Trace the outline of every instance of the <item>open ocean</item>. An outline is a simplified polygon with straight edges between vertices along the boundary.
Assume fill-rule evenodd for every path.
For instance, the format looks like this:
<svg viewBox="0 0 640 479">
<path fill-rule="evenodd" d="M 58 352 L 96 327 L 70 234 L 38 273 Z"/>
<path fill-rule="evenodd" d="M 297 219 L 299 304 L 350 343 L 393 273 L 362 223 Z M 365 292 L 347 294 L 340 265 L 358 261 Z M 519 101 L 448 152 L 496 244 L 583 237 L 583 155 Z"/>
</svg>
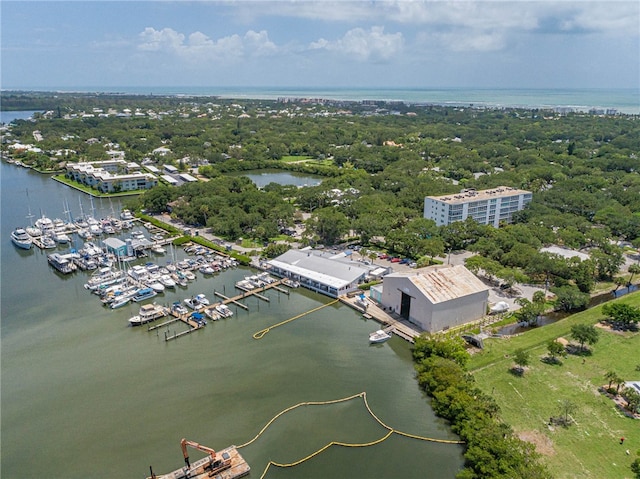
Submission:
<svg viewBox="0 0 640 479">
<path fill-rule="evenodd" d="M 51 87 L 36 89 L 43 91 L 66 91 L 169 95 L 202 96 L 218 96 L 224 98 L 251 99 L 304 98 L 362 101 L 367 100 L 401 101 L 413 104 L 431 104 L 455 106 L 534 108 L 570 108 L 576 111 L 587 111 L 591 109 L 614 110 L 619 113 L 630 114 L 640 114 L 640 88 L 634 89 L 484 89 L 462 88 L 368 88 L 364 89 L 348 88 L 245 87 L 132 87 L 128 86 L 104 87 L 79 86 L 74 88 L 66 87 L 55 88 Z"/>
</svg>

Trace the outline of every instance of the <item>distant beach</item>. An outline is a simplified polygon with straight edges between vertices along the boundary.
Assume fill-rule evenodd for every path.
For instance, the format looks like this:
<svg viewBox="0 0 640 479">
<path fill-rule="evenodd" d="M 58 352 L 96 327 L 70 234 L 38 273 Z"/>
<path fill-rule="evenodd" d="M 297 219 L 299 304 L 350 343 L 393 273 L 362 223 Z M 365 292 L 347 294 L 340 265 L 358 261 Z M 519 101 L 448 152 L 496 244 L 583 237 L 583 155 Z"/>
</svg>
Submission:
<svg viewBox="0 0 640 479">
<path fill-rule="evenodd" d="M 363 89 L 351 88 L 239 87 L 133 87 L 129 86 L 107 87 L 83 87 L 36 88 L 31 90 L 41 91 L 80 92 L 96 92 L 149 95 L 202 96 L 214 96 L 223 98 L 256 99 L 301 98 L 352 101 L 396 101 L 411 104 L 428 104 L 463 107 L 564 109 L 568 111 L 591 111 L 630 114 L 640 114 L 640 89 L 492 89 L 470 88 L 367 88 Z"/>
</svg>

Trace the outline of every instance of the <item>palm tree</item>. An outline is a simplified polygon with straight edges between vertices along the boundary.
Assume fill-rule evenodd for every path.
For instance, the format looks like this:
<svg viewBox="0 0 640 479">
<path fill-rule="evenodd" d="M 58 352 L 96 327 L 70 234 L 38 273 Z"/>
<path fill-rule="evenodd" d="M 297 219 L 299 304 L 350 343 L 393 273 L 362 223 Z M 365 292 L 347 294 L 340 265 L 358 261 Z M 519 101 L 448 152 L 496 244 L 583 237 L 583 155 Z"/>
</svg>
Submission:
<svg viewBox="0 0 640 479">
<path fill-rule="evenodd" d="M 634 275 L 639 274 L 640 274 L 640 264 L 638 263 L 637 263 L 630 266 L 629 265 L 628 272 L 632 274 L 631 275 L 628 281 L 627 286 L 631 286 Z"/>
</svg>

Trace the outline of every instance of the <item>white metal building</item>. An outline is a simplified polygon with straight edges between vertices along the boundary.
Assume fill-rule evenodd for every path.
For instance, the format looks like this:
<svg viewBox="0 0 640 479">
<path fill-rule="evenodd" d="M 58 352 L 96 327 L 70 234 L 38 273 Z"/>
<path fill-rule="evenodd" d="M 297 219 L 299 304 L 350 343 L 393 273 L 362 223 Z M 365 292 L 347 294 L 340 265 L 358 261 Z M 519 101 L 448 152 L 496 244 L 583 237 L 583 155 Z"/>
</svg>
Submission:
<svg viewBox="0 0 640 479">
<path fill-rule="evenodd" d="M 341 260 L 334 255 L 312 250 L 296 250 L 292 249 L 276 258 L 266 262 L 271 273 L 277 276 L 289 278 L 300 283 L 300 285 L 312 290 L 335 298 L 358 289 L 358 285 L 365 280 L 370 271 L 364 264 L 354 261 L 347 261 Z"/>
<path fill-rule="evenodd" d="M 532 192 L 509 187 L 502 186 L 493 189 L 477 191 L 473 190 L 464 190 L 459 194 L 426 197 L 424 203 L 424 217 L 435 221 L 438 226 L 447 225 L 457 221 L 463 221 L 470 217 L 479 223 L 498 227 L 501 222 L 510 223 L 514 213 L 523 209 L 532 201 Z"/>
<path fill-rule="evenodd" d="M 431 333 L 444 330 L 482 318 L 487 312 L 489 288 L 472 273 L 462 265 L 439 265 L 404 273 L 393 273 L 384 277 L 381 293 L 375 297 L 384 309 L 388 309 L 420 327 L 423 330 Z"/>
</svg>

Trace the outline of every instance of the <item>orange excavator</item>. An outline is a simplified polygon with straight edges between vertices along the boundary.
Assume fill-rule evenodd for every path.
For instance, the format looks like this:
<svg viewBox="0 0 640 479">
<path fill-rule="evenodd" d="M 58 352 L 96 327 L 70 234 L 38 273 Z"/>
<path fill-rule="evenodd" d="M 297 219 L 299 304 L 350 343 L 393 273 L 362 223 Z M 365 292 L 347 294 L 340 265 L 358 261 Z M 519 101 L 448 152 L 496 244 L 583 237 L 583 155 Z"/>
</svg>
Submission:
<svg viewBox="0 0 640 479">
<path fill-rule="evenodd" d="M 217 459 L 217 455 L 215 450 L 206 446 L 200 444 L 183 438 L 181 441 L 181 447 L 185 463 L 188 468 L 191 468 L 187 446 L 194 448 L 207 453 L 209 456 L 209 463 L 204 466 L 204 470 L 208 472 L 208 476 L 210 477 L 222 471 L 231 467 L 231 458 L 225 453 L 221 459 Z"/>
</svg>

